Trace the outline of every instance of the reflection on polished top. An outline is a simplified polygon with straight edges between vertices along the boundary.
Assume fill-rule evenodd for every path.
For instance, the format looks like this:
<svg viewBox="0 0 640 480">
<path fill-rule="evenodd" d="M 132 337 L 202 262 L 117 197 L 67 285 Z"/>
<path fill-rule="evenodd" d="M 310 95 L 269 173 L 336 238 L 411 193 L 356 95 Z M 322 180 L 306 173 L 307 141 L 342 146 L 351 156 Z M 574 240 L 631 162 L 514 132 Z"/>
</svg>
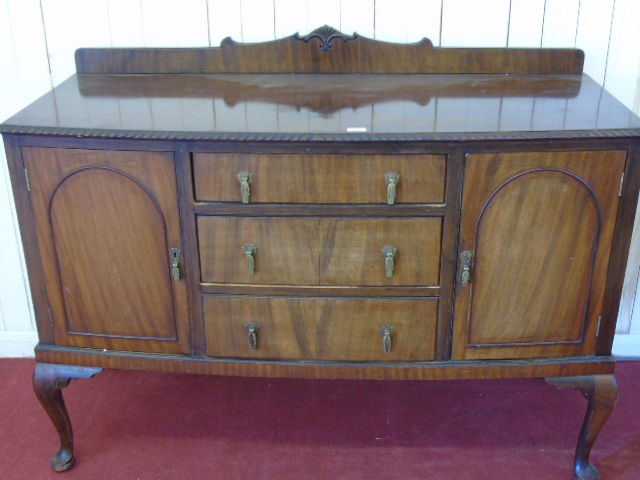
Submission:
<svg viewBox="0 0 640 480">
<path fill-rule="evenodd" d="M 435 140 L 570 137 L 612 137 L 640 135 L 640 119 L 586 75 L 581 75 L 583 53 L 572 49 L 456 49 L 436 48 L 427 40 L 411 45 L 388 44 L 358 37 L 331 37 L 330 47 L 316 34 L 304 38 L 295 36 L 263 44 L 247 45 L 225 40 L 221 47 L 206 49 L 87 49 L 75 53 L 78 73 L 0 126 L 2 132 L 145 138 L 283 140 Z"/>
<path fill-rule="evenodd" d="M 149 131 L 194 133 L 221 132 L 290 133 L 337 133 L 360 132 L 376 133 L 535 132 L 558 130 L 640 129 L 640 119 L 587 76 L 575 75 L 530 76 L 526 75 L 295 75 L 222 74 L 218 75 L 194 75 L 74 76 L 7 121 L 2 127 L 3 131 L 12 130 L 10 126 L 49 129 L 77 129 Z"/>
</svg>

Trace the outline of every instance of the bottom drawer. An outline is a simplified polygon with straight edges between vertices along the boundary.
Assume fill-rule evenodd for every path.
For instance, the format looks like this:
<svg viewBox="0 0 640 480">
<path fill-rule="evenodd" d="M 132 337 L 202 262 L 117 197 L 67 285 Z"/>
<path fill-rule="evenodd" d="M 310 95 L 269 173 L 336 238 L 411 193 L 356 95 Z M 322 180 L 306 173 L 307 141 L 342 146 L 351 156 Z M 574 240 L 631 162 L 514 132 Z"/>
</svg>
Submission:
<svg viewBox="0 0 640 480">
<path fill-rule="evenodd" d="M 203 301 L 207 338 L 207 355 L 218 357 L 302 360 L 352 361 L 428 361 L 435 359 L 435 345 L 438 303 L 436 298 L 405 299 L 295 298 L 203 295 Z M 247 327 L 251 322 L 257 324 L 254 349 L 252 349 L 252 336 Z M 392 333 L 386 336 L 381 331 L 382 326 L 392 326 Z"/>
</svg>

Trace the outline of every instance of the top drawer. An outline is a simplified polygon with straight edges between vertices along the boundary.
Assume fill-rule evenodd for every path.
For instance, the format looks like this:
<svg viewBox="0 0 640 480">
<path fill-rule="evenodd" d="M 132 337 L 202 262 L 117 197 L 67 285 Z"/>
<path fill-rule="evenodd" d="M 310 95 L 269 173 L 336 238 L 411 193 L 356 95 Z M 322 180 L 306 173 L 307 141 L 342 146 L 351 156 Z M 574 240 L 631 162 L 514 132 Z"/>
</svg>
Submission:
<svg viewBox="0 0 640 480">
<path fill-rule="evenodd" d="M 249 172 L 248 195 L 244 203 L 382 204 L 389 203 L 389 193 L 393 194 L 385 176 L 388 172 L 397 172 L 400 176 L 395 187 L 395 203 L 443 203 L 444 197 L 446 155 L 326 155 L 268 154 L 193 153 L 196 200 L 202 201 L 227 202 L 243 202 L 243 187 L 237 175 L 241 172 Z"/>
</svg>

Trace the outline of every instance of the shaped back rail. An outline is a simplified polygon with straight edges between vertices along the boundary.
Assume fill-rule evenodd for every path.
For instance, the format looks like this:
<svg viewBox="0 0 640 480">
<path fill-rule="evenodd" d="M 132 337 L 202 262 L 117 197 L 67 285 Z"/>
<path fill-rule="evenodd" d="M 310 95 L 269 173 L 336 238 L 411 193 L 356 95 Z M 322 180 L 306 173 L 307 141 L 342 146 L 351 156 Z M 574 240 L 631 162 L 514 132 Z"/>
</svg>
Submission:
<svg viewBox="0 0 640 480">
<path fill-rule="evenodd" d="M 347 35 L 325 25 L 304 36 L 296 35 L 268 42 L 252 44 L 238 43 L 229 38 L 224 39 L 219 47 L 203 48 L 124 48 L 108 49 L 94 48 L 77 50 L 75 54 L 77 74 L 195 74 L 250 73 L 351 74 L 364 73 L 469 74 L 582 74 L 585 53 L 577 49 L 468 48 L 437 48 L 428 38 L 413 44 L 388 43 L 362 37 L 357 34 Z"/>
</svg>

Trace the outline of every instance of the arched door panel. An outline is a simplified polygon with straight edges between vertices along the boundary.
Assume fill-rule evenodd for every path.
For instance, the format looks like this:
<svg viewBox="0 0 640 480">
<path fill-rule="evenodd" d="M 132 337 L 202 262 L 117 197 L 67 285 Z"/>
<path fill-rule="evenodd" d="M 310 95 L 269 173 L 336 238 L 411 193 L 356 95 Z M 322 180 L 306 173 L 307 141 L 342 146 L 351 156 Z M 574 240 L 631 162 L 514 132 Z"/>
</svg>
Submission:
<svg viewBox="0 0 640 480">
<path fill-rule="evenodd" d="M 182 249 L 173 153 L 162 152 L 88 150 L 27 147 L 23 149 L 25 165 L 29 172 L 32 205 L 35 217 L 55 342 L 61 345 L 122 350 L 181 353 L 189 351 L 188 314 L 185 282 L 172 279 L 170 248 Z"/>
<path fill-rule="evenodd" d="M 471 278 L 467 285 L 457 282 L 453 353 L 455 358 L 523 358 L 541 356 L 565 356 L 594 353 L 598 319 L 600 313 L 610 250 L 617 211 L 619 182 L 625 163 L 625 152 L 555 152 L 467 155 L 459 252 L 471 252 Z"/>
</svg>

